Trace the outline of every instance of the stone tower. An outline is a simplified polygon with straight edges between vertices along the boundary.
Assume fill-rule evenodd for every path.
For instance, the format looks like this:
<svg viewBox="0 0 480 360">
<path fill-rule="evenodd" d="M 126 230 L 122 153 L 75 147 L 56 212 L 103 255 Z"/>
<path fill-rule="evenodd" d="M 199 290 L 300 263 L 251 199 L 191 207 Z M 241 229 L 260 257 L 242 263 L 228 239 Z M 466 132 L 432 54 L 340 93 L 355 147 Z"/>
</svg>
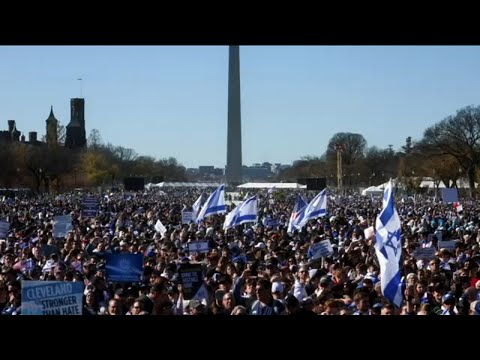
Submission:
<svg viewBox="0 0 480 360">
<path fill-rule="evenodd" d="M 67 126 L 65 146 L 71 148 L 81 148 L 85 147 L 86 143 L 86 134 L 85 127 L 84 108 L 85 102 L 83 98 L 71 98 L 71 121 Z"/>
<path fill-rule="evenodd" d="M 238 183 L 242 181 L 242 159 L 241 136 L 241 117 L 240 94 L 240 69 L 239 46 L 229 46 L 229 63 L 228 86 L 228 120 L 227 143 L 227 162 L 225 174 L 227 183 Z"/>
<path fill-rule="evenodd" d="M 57 131 L 58 127 L 58 121 L 55 117 L 53 113 L 53 106 L 51 106 L 51 111 L 49 116 L 46 121 L 46 141 L 49 148 L 53 148 L 57 146 L 58 144 L 58 135 Z"/>
</svg>

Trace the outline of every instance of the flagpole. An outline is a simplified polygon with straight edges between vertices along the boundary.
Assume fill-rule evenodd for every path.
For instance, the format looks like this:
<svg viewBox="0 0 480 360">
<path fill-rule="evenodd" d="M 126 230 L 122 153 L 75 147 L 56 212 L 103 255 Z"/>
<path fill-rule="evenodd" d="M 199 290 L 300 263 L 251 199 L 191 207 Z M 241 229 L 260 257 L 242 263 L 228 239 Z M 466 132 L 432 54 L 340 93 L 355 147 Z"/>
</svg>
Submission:
<svg viewBox="0 0 480 360">
<path fill-rule="evenodd" d="M 80 98 L 84 97 L 83 96 L 83 79 L 81 78 L 76 79 L 79 81 L 80 81 Z"/>
</svg>

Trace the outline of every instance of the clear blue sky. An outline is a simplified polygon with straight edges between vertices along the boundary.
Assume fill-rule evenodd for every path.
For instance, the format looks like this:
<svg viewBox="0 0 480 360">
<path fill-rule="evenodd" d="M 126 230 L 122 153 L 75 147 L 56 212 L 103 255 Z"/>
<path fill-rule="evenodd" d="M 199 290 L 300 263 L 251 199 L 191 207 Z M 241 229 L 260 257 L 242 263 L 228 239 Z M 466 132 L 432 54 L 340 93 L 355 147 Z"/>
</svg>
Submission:
<svg viewBox="0 0 480 360">
<path fill-rule="evenodd" d="M 242 46 L 240 50 L 241 76 L 243 164 L 266 162 L 289 164 L 305 155 L 321 155 L 325 150 L 329 139 L 337 132 L 355 132 L 364 135 L 369 145 L 384 148 L 391 144 L 397 149 L 403 145 L 407 135 L 420 140 L 425 129 L 465 106 L 480 104 L 480 47 L 436 46 L 396 47 L 390 46 Z M 69 98 L 80 97 L 80 84 L 83 83 L 87 137 L 93 128 L 100 130 L 103 141 L 134 149 L 139 154 L 162 158 L 173 156 L 185 166 L 213 165 L 223 168 L 226 159 L 228 46 L 144 46 L 140 47 L 74 46 L 0 46 L 0 129 L 6 129 L 9 118 L 16 120 L 18 129 L 28 137 L 28 131 L 37 131 L 40 139 L 45 133 L 45 123 L 52 104 L 56 118 L 65 126 L 70 120 Z"/>
</svg>

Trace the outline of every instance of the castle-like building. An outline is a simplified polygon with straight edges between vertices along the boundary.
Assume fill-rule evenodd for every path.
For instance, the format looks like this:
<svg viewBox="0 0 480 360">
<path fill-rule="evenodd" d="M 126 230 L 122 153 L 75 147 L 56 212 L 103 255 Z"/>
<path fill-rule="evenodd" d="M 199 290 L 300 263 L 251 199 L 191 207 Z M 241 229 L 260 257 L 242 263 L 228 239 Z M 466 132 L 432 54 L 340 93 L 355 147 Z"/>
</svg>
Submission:
<svg viewBox="0 0 480 360">
<path fill-rule="evenodd" d="M 37 132 L 29 132 L 28 142 L 25 138 L 17 129 L 15 120 L 8 120 L 8 130 L 0 131 L 0 142 L 21 142 L 33 145 L 44 145 L 53 148 L 59 145 L 58 136 L 58 122 L 53 113 L 53 105 L 51 108 L 50 114 L 46 121 L 46 142 L 38 141 L 37 136 Z M 66 127 L 66 131 L 65 146 L 71 149 L 82 148 L 86 146 L 86 136 L 84 110 L 85 102 L 83 98 L 71 98 L 71 118 L 70 122 Z"/>
</svg>

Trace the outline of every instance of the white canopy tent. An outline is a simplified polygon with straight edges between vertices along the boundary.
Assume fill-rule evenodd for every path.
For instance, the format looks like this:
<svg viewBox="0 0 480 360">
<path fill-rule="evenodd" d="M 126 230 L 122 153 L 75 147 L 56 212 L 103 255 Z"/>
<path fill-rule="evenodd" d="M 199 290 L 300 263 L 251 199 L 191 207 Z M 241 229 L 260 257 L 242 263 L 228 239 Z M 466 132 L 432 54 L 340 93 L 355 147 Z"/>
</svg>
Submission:
<svg viewBox="0 0 480 360">
<path fill-rule="evenodd" d="M 434 183 L 433 179 L 426 177 L 427 178 L 423 178 L 420 184 L 421 189 L 422 188 L 435 189 L 436 185 L 441 189 L 442 188 L 446 188 L 446 187 L 443 181 L 438 182 L 440 183 L 435 184 L 435 181 Z"/>
<path fill-rule="evenodd" d="M 237 186 L 237 188 L 244 189 L 269 189 L 273 188 L 280 189 L 306 189 L 307 186 L 296 183 L 247 183 Z"/>
<path fill-rule="evenodd" d="M 377 195 L 382 195 L 384 191 L 382 188 L 374 186 L 370 186 L 362 191 L 362 196 Z"/>
<path fill-rule="evenodd" d="M 160 188 L 181 187 L 189 187 L 204 188 L 211 187 L 215 188 L 220 186 L 221 184 L 222 183 L 218 183 L 196 182 L 162 182 L 156 184 L 150 183 L 146 185 L 147 190 L 148 189 L 153 188 Z"/>
</svg>

